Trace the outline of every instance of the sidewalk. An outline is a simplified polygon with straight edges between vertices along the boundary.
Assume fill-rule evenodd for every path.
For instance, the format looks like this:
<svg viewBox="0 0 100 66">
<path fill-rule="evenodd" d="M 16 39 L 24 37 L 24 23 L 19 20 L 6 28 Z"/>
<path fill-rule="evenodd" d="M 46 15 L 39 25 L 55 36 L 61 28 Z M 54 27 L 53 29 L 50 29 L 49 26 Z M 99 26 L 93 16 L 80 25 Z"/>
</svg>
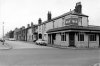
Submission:
<svg viewBox="0 0 100 66">
<path fill-rule="evenodd" d="M 91 48 L 87 48 L 83 47 L 84 48 L 78 47 L 80 48 L 76 47 L 70 47 L 58 45 L 54 45 L 48 44 L 49 47 L 52 47 L 62 49 L 66 49 L 79 50 L 100 50 L 100 47 L 96 48 L 92 48 L 91 46 Z"/>
<path fill-rule="evenodd" d="M 11 45 L 10 47 L 5 41 L 4 45 L 2 44 L 4 43 L 0 42 L 0 50 L 3 49 L 11 49 Z"/>
</svg>

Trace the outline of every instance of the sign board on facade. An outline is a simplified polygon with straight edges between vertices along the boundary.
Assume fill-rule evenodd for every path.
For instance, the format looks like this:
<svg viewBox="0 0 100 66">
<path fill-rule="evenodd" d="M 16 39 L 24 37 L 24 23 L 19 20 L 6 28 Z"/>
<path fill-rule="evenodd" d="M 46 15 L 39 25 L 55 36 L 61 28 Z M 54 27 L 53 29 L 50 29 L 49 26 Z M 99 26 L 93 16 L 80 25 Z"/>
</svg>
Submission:
<svg viewBox="0 0 100 66">
<path fill-rule="evenodd" d="M 74 25 L 78 25 L 78 18 L 70 18 L 65 20 L 65 25 L 71 25 L 69 24 Z"/>
</svg>

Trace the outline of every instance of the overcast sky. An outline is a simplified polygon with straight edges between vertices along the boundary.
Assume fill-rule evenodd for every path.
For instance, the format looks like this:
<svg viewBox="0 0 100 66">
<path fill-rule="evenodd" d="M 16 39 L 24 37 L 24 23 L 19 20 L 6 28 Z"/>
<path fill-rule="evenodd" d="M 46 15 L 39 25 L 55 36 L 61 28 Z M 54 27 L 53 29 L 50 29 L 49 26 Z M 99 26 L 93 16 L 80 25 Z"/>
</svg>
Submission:
<svg viewBox="0 0 100 66">
<path fill-rule="evenodd" d="M 51 11 L 52 15 L 52 17 L 55 17 L 67 12 L 74 9 L 77 2 L 81 2 L 82 4 L 82 10 L 83 14 L 85 14 L 89 16 L 89 24 L 92 25 L 96 25 L 100 26 L 100 13 L 99 15 L 100 9 L 100 0 L 0 0 L 0 38 L 2 35 L 2 23 L 4 20 L 5 24 L 5 33 L 11 30 L 13 30 L 17 27 L 20 28 L 21 26 L 25 26 L 25 27 L 32 22 L 35 24 L 39 23 L 38 22 L 38 18 L 42 18 L 42 22 L 43 21 L 47 20 L 47 15 L 48 11 Z"/>
</svg>

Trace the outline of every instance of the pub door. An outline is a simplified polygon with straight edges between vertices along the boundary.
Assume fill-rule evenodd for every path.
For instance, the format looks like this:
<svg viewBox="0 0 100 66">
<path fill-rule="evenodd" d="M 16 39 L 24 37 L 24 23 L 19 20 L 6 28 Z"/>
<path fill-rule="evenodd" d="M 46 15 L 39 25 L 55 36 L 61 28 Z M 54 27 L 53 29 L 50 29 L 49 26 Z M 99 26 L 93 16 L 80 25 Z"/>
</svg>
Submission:
<svg viewBox="0 0 100 66">
<path fill-rule="evenodd" d="M 75 47 L 75 33 L 69 33 L 69 47 Z"/>
<path fill-rule="evenodd" d="M 100 46 L 100 33 L 99 35 L 99 48 Z"/>
</svg>

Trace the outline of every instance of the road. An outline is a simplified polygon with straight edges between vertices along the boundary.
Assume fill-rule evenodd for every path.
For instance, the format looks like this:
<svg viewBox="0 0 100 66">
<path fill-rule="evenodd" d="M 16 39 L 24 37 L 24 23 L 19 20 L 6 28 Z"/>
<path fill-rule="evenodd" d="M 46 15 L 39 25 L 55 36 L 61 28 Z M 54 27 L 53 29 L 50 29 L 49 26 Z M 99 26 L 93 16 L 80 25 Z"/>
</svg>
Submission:
<svg viewBox="0 0 100 66">
<path fill-rule="evenodd" d="M 96 63 L 100 63 L 100 50 L 98 49 L 92 50 L 94 49 L 88 50 L 81 50 L 65 49 L 51 48 L 47 47 L 43 48 L 38 47 L 40 48 L 28 48 L 18 49 L 18 47 L 21 43 L 22 44 L 21 46 L 25 43 L 21 42 L 7 42 L 10 43 L 15 43 L 13 44 L 9 44 L 12 45 L 14 48 L 14 44 L 17 48 L 17 49 L 4 50 L 0 50 L 0 66 L 92 66 Z M 35 46 L 37 45 L 32 44 Z M 27 42 L 26 44 L 28 44 Z M 31 45 L 30 43 L 29 45 Z"/>
</svg>

